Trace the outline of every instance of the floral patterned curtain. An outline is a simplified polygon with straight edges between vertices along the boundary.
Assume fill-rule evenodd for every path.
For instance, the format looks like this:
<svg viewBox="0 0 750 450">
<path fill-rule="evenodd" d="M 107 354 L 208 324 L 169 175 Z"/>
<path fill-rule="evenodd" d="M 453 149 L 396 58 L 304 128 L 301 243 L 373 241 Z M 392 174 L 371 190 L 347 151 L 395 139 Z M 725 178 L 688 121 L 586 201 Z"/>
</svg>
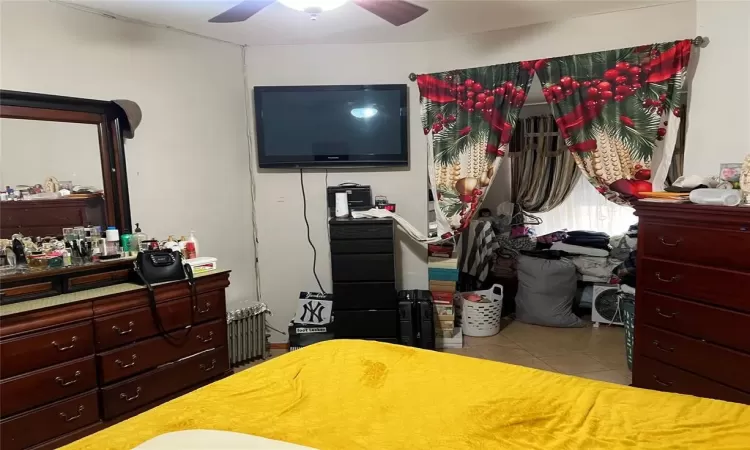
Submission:
<svg viewBox="0 0 750 450">
<path fill-rule="evenodd" d="M 591 183 L 608 199 L 619 204 L 628 205 L 645 192 L 662 189 L 668 171 L 678 134 L 681 112 L 679 106 L 691 50 L 691 40 L 671 42 L 534 61 L 546 97 L 562 135 L 578 166 Z"/>
<path fill-rule="evenodd" d="M 428 138 L 430 181 L 437 207 L 438 235 L 444 239 L 467 227 L 491 184 L 507 150 L 520 110 L 524 103 L 533 77 L 534 67 L 532 62 L 522 62 L 421 75 L 417 77 L 421 98 L 423 129 Z"/>
</svg>

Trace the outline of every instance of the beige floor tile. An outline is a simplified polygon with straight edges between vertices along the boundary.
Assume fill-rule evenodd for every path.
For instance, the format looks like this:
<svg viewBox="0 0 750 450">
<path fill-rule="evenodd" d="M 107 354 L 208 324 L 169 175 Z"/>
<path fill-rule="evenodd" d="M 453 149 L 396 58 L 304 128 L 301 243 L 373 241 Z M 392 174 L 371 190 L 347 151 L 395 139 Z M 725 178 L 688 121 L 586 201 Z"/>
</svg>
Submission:
<svg viewBox="0 0 750 450">
<path fill-rule="evenodd" d="M 621 350 L 618 345 L 614 347 L 610 346 L 600 348 L 593 352 L 586 352 L 586 354 L 599 362 L 607 368 L 611 370 L 628 371 L 626 353 L 623 345 Z"/>
<path fill-rule="evenodd" d="M 490 345 L 494 345 L 506 347 L 512 347 L 517 348 L 518 344 L 514 342 L 505 336 L 501 334 L 497 334 L 489 337 L 478 337 L 464 336 L 464 347 L 473 347 Z"/>
<path fill-rule="evenodd" d="M 556 371 L 568 374 L 579 374 L 583 373 L 604 371 L 608 369 L 595 359 L 583 353 L 571 353 L 566 355 L 545 357 L 540 358 L 543 362 L 547 364 Z"/>
<path fill-rule="evenodd" d="M 597 372 L 583 373 L 576 375 L 580 377 L 624 385 L 629 385 L 632 380 L 630 371 L 612 370 L 602 371 Z"/>
</svg>

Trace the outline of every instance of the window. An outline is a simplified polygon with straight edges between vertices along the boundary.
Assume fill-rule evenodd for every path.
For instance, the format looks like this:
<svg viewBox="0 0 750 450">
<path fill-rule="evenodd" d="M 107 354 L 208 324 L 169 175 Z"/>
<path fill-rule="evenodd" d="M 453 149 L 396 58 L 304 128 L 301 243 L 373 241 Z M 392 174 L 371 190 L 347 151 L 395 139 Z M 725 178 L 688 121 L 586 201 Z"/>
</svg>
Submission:
<svg viewBox="0 0 750 450">
<path fill-rule="evenodd" d="M 637 218 L 634 214 L 633 208 L 618 205 L 607 200 L 591 185 L 585 177 L 580 177 L 572 192 L 560 205 L 548 212 L 534 214 L 543 220 L 542 224 L 535 227 L 538 236 L 564 229 L 571 230 L 584 230 L 605 232 L 611 235 L 625 234 L 630 225 L 637 223 Z"/>
</svg>

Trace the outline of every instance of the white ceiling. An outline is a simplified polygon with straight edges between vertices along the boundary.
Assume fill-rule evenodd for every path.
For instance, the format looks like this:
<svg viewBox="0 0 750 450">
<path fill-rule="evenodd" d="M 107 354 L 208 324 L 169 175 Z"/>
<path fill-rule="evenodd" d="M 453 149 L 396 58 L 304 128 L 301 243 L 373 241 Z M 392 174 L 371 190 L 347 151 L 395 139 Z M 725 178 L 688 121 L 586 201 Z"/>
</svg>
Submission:
<svg viewBox="0 0 750 450">
<path fill-rule="evenodd" d="M 531 0 L 519 1 L 489 0 L 482 1 L 468 0 L 420 0 L 413 2 L 430 9 L 421 18 L 397 28 L 351 2 L 335 10 L 323 13 L 315 22 L 305 13 L 290 9 L 279 3 L 272 4 L 244 22 L 228 24 L 208 23 L 209 19 L 237 4 L 241 0 L 75 0 L 69 2 L 119 16 L 169 26 L 201 35 L 239 44 L 256 45 L 332 43 L 411 42 L 445 39 L 462 35 L 572 18 L 673 2 L 676 0 L 608 0 L 586 1 L 558 0 Z"/>
</svg>

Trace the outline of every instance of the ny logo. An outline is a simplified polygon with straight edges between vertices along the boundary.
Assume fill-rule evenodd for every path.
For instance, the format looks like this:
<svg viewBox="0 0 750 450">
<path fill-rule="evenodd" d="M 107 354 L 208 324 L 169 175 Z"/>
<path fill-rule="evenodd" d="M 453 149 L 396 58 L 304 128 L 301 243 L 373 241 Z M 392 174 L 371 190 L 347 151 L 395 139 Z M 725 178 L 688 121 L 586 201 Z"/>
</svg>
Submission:
<svg viewBox="0 0 750 450">
<path fill-rule="evenodd" d="M 301 317 L 301 322 L 309 322 L 318 323 L 323 322 L 322 314 L 325 307 L 322 303 L 318 302 L 311 302 L 304 303 L 303 308 L 303 313 Z M 310 314 L 309 321 L 305 319 L 308 313 Z"/>
</svg>

